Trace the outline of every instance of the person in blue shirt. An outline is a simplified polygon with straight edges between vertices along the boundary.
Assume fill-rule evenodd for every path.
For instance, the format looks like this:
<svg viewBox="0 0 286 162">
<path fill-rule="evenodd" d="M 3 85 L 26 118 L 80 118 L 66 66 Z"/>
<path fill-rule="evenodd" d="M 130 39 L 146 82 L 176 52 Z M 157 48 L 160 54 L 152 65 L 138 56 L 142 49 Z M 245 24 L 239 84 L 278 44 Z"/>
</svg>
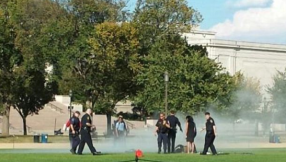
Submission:
<svg viewBox="0 0 286 162">
<path fill-rule="evenodd" d="M 158 143 L 158 154 L 162 153 L 161 152 L 162 145 L 163 143 L 164 154 L 168 153 L 167 152 L 168 138 L 167 134 L 168 136 L 168 131 L 170 128 L 169 122 L 165 119 L 165 116 L 162 112 L 160 115 L 160 119 L 157 121 L 156 126 L 155 135 L 158 135 L 157 141 Z"/>
<path fill-rule="evenodd" d="M 80 142 L 79 134 L 80 130 L 80 119 L 79 121 L 80 112 L 78 111 L 76 111 L 73 116 L 70 120 L 70 125 L 69 134 L 71 141 L 71 145 L 72 147 L 70 151 L 72 154 L 76 154 L 76 150 Z"/>
<path fill-rule="evenodd" d="M 119 116 L 119 118 L 117 122 L 116 123 L 115 127 L 116 137 L 121 138 L 122 138 L 127 135 L 127 127 L 125 122 L 124 121 L 122 116 Z"/>
</svg>

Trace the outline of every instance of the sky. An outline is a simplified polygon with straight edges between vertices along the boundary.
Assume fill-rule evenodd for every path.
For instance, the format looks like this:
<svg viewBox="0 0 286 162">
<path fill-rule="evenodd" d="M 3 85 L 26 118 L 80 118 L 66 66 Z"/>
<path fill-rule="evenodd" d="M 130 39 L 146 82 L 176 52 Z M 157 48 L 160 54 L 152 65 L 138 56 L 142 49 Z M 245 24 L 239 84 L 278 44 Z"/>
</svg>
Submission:
<svg viewBox="0 0 286 162">
<path fill-rule="evenodd" d="M 269 43 L 274 44 L 286 44 L 286 0 L 187 0 L 188 4 L 195 9 L 201 13 L 204 19 L 200 25 L 200 29 L 203 30 L 213 31 L 216 32 L 216 38 L 221 39 L 234 40 L 254 42 Z M 136 0 L 129 0 L 129 4 L 135 5 Z"/>
</svg>

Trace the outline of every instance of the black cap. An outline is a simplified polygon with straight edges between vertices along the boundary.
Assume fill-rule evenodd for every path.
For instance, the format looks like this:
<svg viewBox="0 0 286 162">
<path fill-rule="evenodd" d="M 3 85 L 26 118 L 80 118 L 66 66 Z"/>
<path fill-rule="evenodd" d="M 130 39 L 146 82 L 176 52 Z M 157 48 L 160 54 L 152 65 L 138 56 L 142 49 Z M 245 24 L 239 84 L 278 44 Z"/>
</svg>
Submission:
<svg viewBox="0 0 286 162">
<path fill-rule="evenodd" d="M 209 112 L 205 112 L 205 115 L 210 115 L 210 113 Z"/>
</svg>

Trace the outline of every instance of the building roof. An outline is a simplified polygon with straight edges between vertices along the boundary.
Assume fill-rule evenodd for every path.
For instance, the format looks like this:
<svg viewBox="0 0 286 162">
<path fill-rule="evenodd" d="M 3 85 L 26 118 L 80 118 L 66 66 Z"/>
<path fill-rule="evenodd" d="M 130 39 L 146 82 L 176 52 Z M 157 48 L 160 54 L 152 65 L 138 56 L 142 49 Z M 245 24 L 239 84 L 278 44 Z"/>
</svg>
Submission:
<svg viewBox="0 0 286 162">
<path fill-rule="evenodd" d="M 278 44 L 271 44 L 255 42 L 239 41 L 232 40 L 228 40 L 216 39 L 215 36 L 216 33 L 215 32 L 207 31 L 191 31 L 193 32 L 183 34 L 183 35 L 187 40 L 190 44 L 196 44 L 205 46 L 210 47 L 215 47 L 232 48 L 243 49 L 260 50 L 267 51 L 282 52 L 286 52 L 286 45 Z"/>
</svg>

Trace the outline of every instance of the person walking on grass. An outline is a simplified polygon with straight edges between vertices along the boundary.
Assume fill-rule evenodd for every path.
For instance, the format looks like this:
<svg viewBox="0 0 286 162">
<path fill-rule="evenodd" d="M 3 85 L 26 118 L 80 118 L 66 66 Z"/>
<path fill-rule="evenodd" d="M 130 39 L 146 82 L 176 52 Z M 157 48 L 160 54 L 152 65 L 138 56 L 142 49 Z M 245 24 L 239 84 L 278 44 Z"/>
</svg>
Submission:
<svg viewBox="0 0 286 162">
<path fill-rule="evenodd" d="M 206 123 L 206 127 L 202 129 L 203 130 L 201 131 L 206 130 L 205 143 L 203 153 L 202 151 L 201 155 L 206 155 L 208 151 L 209 147 L 211 150 L 213 155 L 217 155 L 217 152 L 215 147 L 214 144 L 213 145 L 215 139 L 217 135 L 216 130 L 216 125 L 214 119 L 211 117 L 209 112 L 207 112 L 205 113 Z"/>
<path fill-rule="evenodd" d="M 71 148 L 70 152 L 73 154 L 76 154 L 76 150 L 80 142 L 80 136 L 79 138 L 80 128 L 80 121 L 79 116 L 80 118 L 80 112 L 78 111 L 76 111 L 73 115 L 71 119 L 70 118 L 69 134 L 71 141 Z"/>
<path fill-rule="evenodd" d="M 175 145 L 177 130 L 177 126 L 179 127 L 181 132 L 183 131 L 181 125 L 181 124 L 179 120 L 175 115 L 175 111 L 173 109 L 170 114 L 167 118 L 166 120 L 169 122 L 170 126 L 168 133 L 168 153 L 174 153 L 175 151 Z"/>
<path fill-rule="evenodd" d="M 78 155 L 82 155 L 83 150 L 86 142 L 92 154 L 95 155 L 101 154 L 101 152 L 97 151 L 96 150 L 93 145 L 92 139 L 90 134 L 92 129 L 95 129 L 95 127 L 96 126 L 92 125 L 92 118 L 91 120 L 92 115 L 92 111 L 91 109 L 87 109 L 85 116 L 84 114 L 81 120 L 81 139 L 78 151 Z"/>
</svg>

